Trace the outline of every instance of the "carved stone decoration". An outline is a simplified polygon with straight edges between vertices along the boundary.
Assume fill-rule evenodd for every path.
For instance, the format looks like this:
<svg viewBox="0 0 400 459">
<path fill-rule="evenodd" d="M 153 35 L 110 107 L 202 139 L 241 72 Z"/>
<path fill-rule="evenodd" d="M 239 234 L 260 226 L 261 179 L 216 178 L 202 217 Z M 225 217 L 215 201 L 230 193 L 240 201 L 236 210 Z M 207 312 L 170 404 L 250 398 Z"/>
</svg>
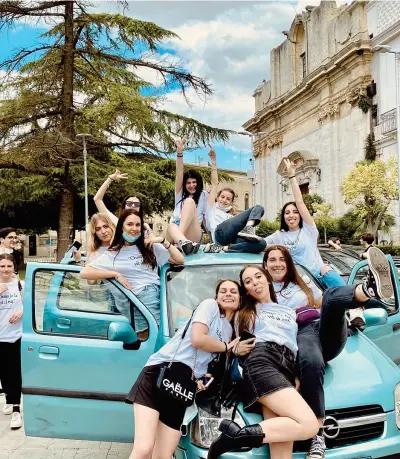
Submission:
<svg viewBox="0 0 400 459">
<path fill-rule="evenodd" d="M 278 134 L 277 134 L 267 137 L 266 142 L 267 147 L 271 150 L 274 146 L 279 145 L 283 142 L 283 138 L 282 135 Z"/>
<path fill-rule="evenodd" d="M 269 136 L 263 137 L 259 140 L 258 139 L 254 142 L 253 146 L 254 150 L 254 156 L 256 157 L 262 154 L 264 149 L 265 153 L 266 152 L 283 143 L 283 136 L 279 134 L 274 134 Z"/>
<path fill-rule="evenodd" d="M 339 105 L 336 103 L 332 104 L 328 104 L 321 108 L 318 113 L 317 118 L 318 123 L 322 123 L 330 118 L 335 116 L 335 114 L 339 113 Z"/>
<path fill-rule="evenodd" d="M 346 94 L 346 100 L 351 106 L 355 106 L 357 103 L 359 99 L 360 95 L 365 93 L 365 91 L 363 87 L 358 87 L 354 88 L 349 88 Z"/>
</svg>

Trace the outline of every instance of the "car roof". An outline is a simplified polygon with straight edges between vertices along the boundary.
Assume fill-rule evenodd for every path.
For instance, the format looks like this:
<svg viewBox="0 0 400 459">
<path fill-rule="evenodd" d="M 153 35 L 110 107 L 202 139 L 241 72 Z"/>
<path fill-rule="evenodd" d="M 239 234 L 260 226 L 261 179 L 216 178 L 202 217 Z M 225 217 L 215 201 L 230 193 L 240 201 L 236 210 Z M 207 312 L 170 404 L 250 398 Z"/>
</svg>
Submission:
<svg viewBox="0 0 400 459">
<path fill-rule="evenodd" d="M 232 264 L 255 264 L 253 263 L 261 264 L 263 259 L 263 253 L 259 254 L 239 253 L 218 253 L 212 254 L 200 252 L 194 255 L 190 255 L 185 257 L 185 266 L 198 266 L 207 264 L 211 265 Z"/>
</svg>

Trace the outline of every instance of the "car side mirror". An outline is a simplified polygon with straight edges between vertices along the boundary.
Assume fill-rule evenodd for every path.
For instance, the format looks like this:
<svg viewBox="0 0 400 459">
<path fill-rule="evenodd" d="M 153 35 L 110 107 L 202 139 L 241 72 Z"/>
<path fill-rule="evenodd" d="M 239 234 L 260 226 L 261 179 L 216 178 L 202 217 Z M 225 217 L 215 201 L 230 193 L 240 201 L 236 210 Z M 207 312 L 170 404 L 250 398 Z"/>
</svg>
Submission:
<svg viewBox="0 0 400 459">
<path fill-rule="evenodd" d="M 138 338 L 136 333 L 128 322 L 113 322 L 109 325 L 107 337 L 109 341 L 119 341 L 123 342 L 124 349 L 131 350 L 135 350 L 139 349 L 141 343 Z"/>
<path fill-rule="evenodd" d="M 366 327 L 381 325 L 382 325 L 386 324 L 388 319 L 388 315 L 386 310 L 382 308 L 372 308 L 370 309 L 365 309 L 364 312 L 364 316 L 366 323 Z"/>
</svg>

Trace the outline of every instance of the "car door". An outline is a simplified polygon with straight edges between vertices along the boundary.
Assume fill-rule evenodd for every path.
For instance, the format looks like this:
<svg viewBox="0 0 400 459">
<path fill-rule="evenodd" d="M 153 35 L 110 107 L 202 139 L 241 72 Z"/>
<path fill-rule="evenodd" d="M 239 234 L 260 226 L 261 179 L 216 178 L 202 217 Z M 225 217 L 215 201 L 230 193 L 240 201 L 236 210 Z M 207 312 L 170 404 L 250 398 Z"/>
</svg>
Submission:
<svg viewBox="0 0 400 459">
<path fill-rule="evenodd" d="M 126 395 L 135 381 L 150 355 L 154 352 L 158 333 L 158 328 L 153 316 L 132 293 L 112 282 L 91 285 L 86 281 L 79 278 L 80 267 L 71 265 L 29 263 L 27 268 L 25 285 L 22 347 L 24 420 L 26 434 L 30 436 L 111 441 L 133 441 L 133 407 L 124 403 Z M 122 342 L 108 340 L 108 330 L 109 324 L 122 323 L 129 331 L 139 318 L 142 324 L 144 319 L 148 326 L 136 346 L 124 346 Z M 49 310 L 52 315 L 57 309 L 62 313 L 56 318 L 59 322 L 55 328 L 46 327 Z"/>
<path fill-rule="evenodd" d="M 399 300 L 400 285 L 396 267 L 391 257 L 392 256 L 388 256 L 391 269 L 392 278 L 394 286 L 394 295 L 389 301 L 385 302 L 378 300 L 371 300 L 366 307 L 381 307 L 387 310 L 388 314 L 388 320 L 386 324 L 377 326 L 369 327 L 365 329 L 364 333 L 398 365 L 400 365 L 400 323 Z M 368 273 L 368 265 L 366 260 L 357 263 L 354 267 L 349 278 L 348 284 L 357 284 L 361 283 Z"/>
</svg>

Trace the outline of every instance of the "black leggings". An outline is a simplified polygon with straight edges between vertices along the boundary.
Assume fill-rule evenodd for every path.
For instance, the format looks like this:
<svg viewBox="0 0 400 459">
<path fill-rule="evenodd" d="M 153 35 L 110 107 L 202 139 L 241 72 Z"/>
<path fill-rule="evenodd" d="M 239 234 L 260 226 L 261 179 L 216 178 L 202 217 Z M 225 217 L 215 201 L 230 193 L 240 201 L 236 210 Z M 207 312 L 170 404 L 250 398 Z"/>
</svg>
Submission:
<svg viewBox="0 0 400 459">
<path fill-rule="evenodd" d="M 21 401 L 22 380 L 21 369 L 21 339 L 18 339 L 15 343 L 0 342 L 0 381 L 4 392 L 6 396 L 6 404 L 19 405 Z"/>
<path fill-rule="evenodd" d="M 333 287 L 324 291 L 321 312 L 321 318 L 317 321 L 304 325 L 300 325 L 297 337 L 298 348 L 297 363 L 300 382 L 300 392 L 313 411 L 317 418 L 323 418 L 325 414 L 325 404 L 323 387 L 325 370 L 325 363 L 337 357 L 345 346 L 347 339 L 347 327 L 346 310 L 361 307 L 354 299 L 356 285 Z"/>
</svg>

